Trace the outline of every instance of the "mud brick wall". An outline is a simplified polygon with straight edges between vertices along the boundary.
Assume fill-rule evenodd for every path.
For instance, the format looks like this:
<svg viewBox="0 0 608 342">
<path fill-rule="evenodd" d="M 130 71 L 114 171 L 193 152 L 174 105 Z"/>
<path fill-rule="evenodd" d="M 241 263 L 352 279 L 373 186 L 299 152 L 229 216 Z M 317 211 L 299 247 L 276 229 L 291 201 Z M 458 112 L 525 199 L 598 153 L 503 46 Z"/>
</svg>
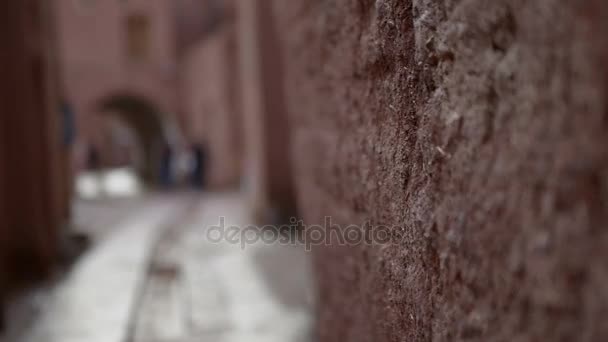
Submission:
<svg viewBox="0 0 608 342">
<path fill-rule="evenodd" d="M 608 3 L 600 0 L 337 0 L 273 1 L 285 58 L 287 87 L 300 210 L 308 223 L 322 223 L 325 215 L 332 215 L 334 223 L 370 223 L 394 226 L 392 244 L 318 247 L 315 251 L 319 282 L 319 340 L 325 341 L 608 341 L 608 108 L 608 54 L 607 33 Z"/>
</svg>

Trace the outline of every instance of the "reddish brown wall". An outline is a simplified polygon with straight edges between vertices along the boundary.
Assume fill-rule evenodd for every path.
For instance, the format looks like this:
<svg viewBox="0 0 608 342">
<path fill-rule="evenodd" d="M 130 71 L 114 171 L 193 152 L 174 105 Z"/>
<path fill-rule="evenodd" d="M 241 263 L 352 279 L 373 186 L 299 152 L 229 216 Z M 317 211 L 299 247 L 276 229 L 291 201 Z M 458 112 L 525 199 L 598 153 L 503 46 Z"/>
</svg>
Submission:
<svg viewBox="0 0 608 342">
<path fill-rule="evenodd" d="M 359 223 L 365 221 L 392 226 L 393 242 L 377 246 L 319 247 L 315 253 L 320 287 L 319 332 L 322 341 L 602 341 L 608 339 L 608 325 L 604 324 L 608 308 L 608 141 L 606 16 L 608 5 L 603 1 L 521 0 L 381 0 L 291 1 L 275 0 L 274 5 L 284 45 L 298 187 L 302 213 L 308 223 L 323 222 L 324 215 L 332 215 L 335 223 Z"/>
<path fill-rule="evenodd" d="M 15 282 L 33 279 L 51 271 L 56 255 L 56 246 L 60 225 L 65 219 L 66 198 L 62 195 L 61 154 L 59 142 L 58 102 L 54 89 L 56 81 L 53 71 L 54 61 L 51 52 L 53 48 L 50 26 L 51 13 L 45 2 L 34 0 L 26 0 L 18 2 L 8 2 L 2 6 L 0 22 L 2 27 L 1 35 L 4 46 L 0 61 L 2 80 L 0 84 L 0 139 L 2 178 L 0 217 L 0 294 Z"/>
<path fill-rule="evenodd" d="M 245 0 L 236 2 L 238 25 L 242 108 L 245 138 L 245 178 L 257 218 L 261 221 L 284 220 L 295 213 L 295 198 L 292 169 L 290 129 L 284 95 L 283 76 L 283 68 L 278 33 L 270 2 L 264 1 Z"/>
<path fill-rule="evenodd" d="M 106 117 L 103 108 L 105 103 L 110 102 L 118 97 L 131 96 L 141 99 L 154 107 L 157 115 L 149 118 L 150 121 L 161 120 L 166 129 L 178 121 L 176 45 L 174 27 L 174 2 L 170 0 L 126 1 L 84 1 L 58 0 L 51 3 L 57 15 L 56 28 L 58 35 L 58 43 L 64 96 L 74 111 L 77 129 L 76 154 L 77 166 L 84 166 L 89 145 L 94 145 L 100 152 L 103 166 L 110 166 L 119 156 L 113 155 L 111 145 L 104 139 L 109 133 Z M 142 39 L 141 44 L 147 47 L 140 59 L 130 59 L 128 39 L 128 18 L 134 15 L 145 17 L 148 23 L 147 38 Z M 160 159 L 159 148 L 151 153 L 154 160 Z M 144 135 L 148 132 L 139 132 L 139 127 L 130 125 L 140 135 Z M 153 162 L 145 166 L 150 169 L 158 167 Z M 101 41 L 104 48 L 98 48 Z"/>
<path fill-rule="evenodd" d="M 205 173 L 207 185 L 213 188 L 221 188 L 238 184 L 240 176 L 237 130 L 238 125 L 231 104 L 228 69 L 231 68 L 228 48 L 229 36 L 227 22 L 222 29 L 191 48 L 182 65 L 182 79 L 184 106 L 189 118 L 186 133 L 189 141 L 205 144 L 208 152 L 208 169 Z"/>
</svg>

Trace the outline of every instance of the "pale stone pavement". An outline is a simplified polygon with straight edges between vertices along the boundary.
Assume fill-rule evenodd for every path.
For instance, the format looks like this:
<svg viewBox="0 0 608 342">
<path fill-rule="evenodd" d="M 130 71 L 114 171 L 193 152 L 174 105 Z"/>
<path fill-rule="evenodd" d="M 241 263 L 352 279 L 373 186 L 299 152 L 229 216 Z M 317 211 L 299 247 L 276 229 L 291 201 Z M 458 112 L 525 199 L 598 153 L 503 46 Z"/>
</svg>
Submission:
<svg viewBox="0 0 608 342">
<path fill-rule="evenodd" d="M 76 222 L 94 237 L 95 245 L 57 285 L 35 291 L 14 303 L 9 311 L 10 329 L 1 342 L 103 342 L 276 341 L 311 341 L 313 299 L 312 280 L 308 256 L 300 246 L 281 246 L 256 243 L 245 248 L 225 242 L 216 243 L 209 241 L 206 234 L 208 227 L 218 223 L 220 216 L 224 216 L 227 224 L 243 227 L 251 223 L 244 201 L 238 193 L 204 195 L 184 194 L 145 196 L 114 202 L 107 200 L 81 202 L 76 207 Z"/>
</svg>

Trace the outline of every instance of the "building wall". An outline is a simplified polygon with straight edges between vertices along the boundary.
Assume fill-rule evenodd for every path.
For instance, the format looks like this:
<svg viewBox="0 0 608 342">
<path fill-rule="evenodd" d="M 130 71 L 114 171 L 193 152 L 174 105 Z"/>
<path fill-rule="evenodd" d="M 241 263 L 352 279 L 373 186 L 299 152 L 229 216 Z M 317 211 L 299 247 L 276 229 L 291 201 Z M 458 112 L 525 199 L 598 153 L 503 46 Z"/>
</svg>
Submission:
<svg viewBox="0 0 608 342">
<path fill-rule="evenodd" d="M 292 169 L 290 123 L 288 119 L 284 93 L 283 63 L 277 29 L 271 9 L 270 2 L 245 0 L 235 2 L 238 35 L 240 96 L 240 104 L 243 116 L 244 162 L 245 182 L 255 216 L 262 222 L 286 221 L 296 213 L 295 196 Z"/>
<path fill-rule="evenodd" d="M 601 1 L 516 0 L 404 1 L 393 0 L 275 1 L 274 5 L 285 54 L 289 110 L 291 114 L 295 168 L 301 212 L 307 223 L 323 223 L 326 215 L 331 215 L 334 223 L 384 225 L 390 227 L 390 242 L 349 246 L 319 246 L 314 250 L 320 288 L 319 333 L 321 341 L 531 341 L 539 340 L 600 341 L 608 338 L 604 317 L 608 311 L 607 269 L 608 181 L 607 107 L 608 79 L 606 33 L 607 4 Z"/>
<path fill-rule="evenodd" d="M 116 95 L 132 95 L 144 99 L 161 114 L 161 121 L 176 122 L 177 104 L 177 68 L 175 64 L 175 39 L 173 29 L 174 20 L 172 2 L 168 0 L 110 0 L 106 1 L 94 0 L 58 0 L 56 4 L 58 29 L 64 85 L 64 95 L 73 107 L 77 117 L 79 138 L 81 143 L 102 144 L 104 131 L 99 128 L 104 126 L 100 108 L 103 102 Z M 147 46 L 141 58 L 135 60 L 130 52 L 128 22 L 129 16 L 139 15 L 145 17 L 148 23 L 147 38 L 142 39 Z"/>
<path fill-rule="evenodd" d="M 236 186 L 239 182 L 241 173 L 240 162 L 240 142 L 238 129 L 240 122 L 240 117 L 234 106 L 232 94 L 235 90 L 236 85 L 230 80 L 230 73 L 235 67 L 229 46 L 232 32 L 230 31 L 232 22 L 226 21 L 218 31 L 202 39 L 195 44 L 185 53 L 181 70 L 184 108 L 188 118 L 185 134 L 191 142 L 205 146 L 208 154 L 206 177 L 207 185 L 214 189 Z"/>
<path fill-rule="evenodd" d="M 234 56 L 229 50 L 229 42 L 234 39 L 234 24 L 230 8 L 215 0 L 188 1 L 180 0 L 129 0 L 89 1 L 59 0 L 57 5 L 66 93 L 78 116 L 78 126 L 83 144 L 94 144 L 103 148 L 102 155 L 111 155 L 113 150 L 107 139 L 110 132 L 101 128 L 108 126 L 100 112 L 101 103 L 116 95 L 135 95 L 159 111 L 165 131 L 184 133 L 186 140 L 179 133 L 176 138 L 168 137 L 176 152 L 196 143 L 205 143 L 209 152 L 208 184 L 214 187 L 234 186 L 240 181 L 240 141 L 237 130 L 240 117 L 234 104 L 235 84 L 228 74 L 234 70 Z M 127 21 L 130 15 L 145 15 L 150 23 L 149 48 L 145 59 L 135 62 L 129 59 Z M 150 159 L 160 160 L 159 156 Z"/>
<path fill-rule="evenodd" d="M 262 83 L 260 66 L 260 59 L 258 47 L 259 31 L 255 1 L 240 1 L 235 4 L 237 20 L 238 43 L 240 48 L 239 61 L 239 67 L 241 71 L 241 81 L 242 111 L 244 131 L 245 158 L 244 163 L 244 183 L 247 189 L 254 212 L 258 218 L 262 218 L 268 209 L 270 201 L 267 191 L 267 180 L 265 176 L 266 172 L 263 136 L 266 132 L 263 122 L 263 99 L 261 91 Z"/>
<path fill-rule="evenodd" d="M 7 2 L 1 6 L 1 35 L 5 50 L 0 56 L 0 68 L 3 76 L 0 85 L 0 165 L 2 180 L 0 191 L 0 307 L 6 294 L 27 282 L 37 280 L 52 273 L 58 255 L 57 243 L 66 219 L 68 203 L 63 190 L 65 176 L 62 172 L 64 168 L 65 154 L 60 141 L 61 128 L 59 110 L 59 99 L 56 91 L 57 83 L 54 37 L 52 27 L 52 12 L 45 1 L 26 0 L 18 2 Z"/>
</svg>

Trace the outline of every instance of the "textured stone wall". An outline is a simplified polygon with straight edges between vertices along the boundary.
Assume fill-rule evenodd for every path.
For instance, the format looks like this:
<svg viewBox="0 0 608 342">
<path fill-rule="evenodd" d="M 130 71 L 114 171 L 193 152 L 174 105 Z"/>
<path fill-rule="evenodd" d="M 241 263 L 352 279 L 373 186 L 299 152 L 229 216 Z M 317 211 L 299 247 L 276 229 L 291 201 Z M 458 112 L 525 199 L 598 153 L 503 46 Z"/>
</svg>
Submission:
<svg viewBox="0 0 608 342">
<path fill-rule="evenodd" d="M 287 86 L 300 209 L 308 224 L 323 222 L 324 216 L 332 215 L 334 223 L 370 223 L 393 226 L 391 244 L 318 247 L 315 252 L 319 283 L 319 334 L 322 341 L 601 341 L 608 339 L 608 251 L 608 111 L 606 101 L 608 85 L 607 3 L 600 0 L 381 0 L 273 1 L 285 56 Z"/>
</svg>

